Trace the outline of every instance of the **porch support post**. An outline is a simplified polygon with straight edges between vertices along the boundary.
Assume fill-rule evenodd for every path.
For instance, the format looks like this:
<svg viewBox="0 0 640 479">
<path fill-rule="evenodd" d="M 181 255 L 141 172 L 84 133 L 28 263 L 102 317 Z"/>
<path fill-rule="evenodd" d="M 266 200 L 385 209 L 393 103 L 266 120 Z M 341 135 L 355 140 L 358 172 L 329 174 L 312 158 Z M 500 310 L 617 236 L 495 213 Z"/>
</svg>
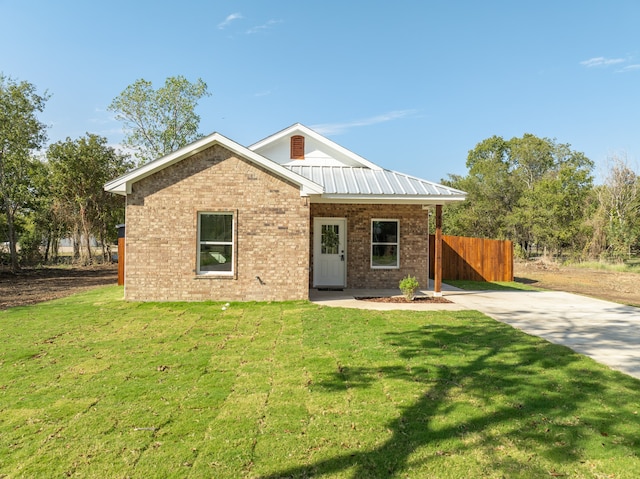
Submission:
<svg viewBox="0 0 640 479">
<path fill-rule="evenodd" d="M 438 297 L 442 296 L 442 205 L 436 205 L 436 220 L 434 254 L 434 296 Z"/>
</svg>

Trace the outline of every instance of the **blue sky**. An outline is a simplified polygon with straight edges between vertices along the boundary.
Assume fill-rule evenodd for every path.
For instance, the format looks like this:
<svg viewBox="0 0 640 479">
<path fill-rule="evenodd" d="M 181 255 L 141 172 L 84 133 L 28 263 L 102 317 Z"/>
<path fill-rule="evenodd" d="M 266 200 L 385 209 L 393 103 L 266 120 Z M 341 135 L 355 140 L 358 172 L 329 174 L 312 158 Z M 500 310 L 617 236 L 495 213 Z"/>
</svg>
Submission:
<svg viewBox="0 0 640 479">
<path fill-rule="evenodd" d="M 183 75 L 192 81 L 202 77 L 213 95 L 199 103 L 201 133 L 217 131 L 247 146 L 296 122 L 310 126 L 343 146 L 384 167 L 438 182 L 450 173 L 466 175 L 466 153 L 492 134 L 510 138 L 528 133 L 570 144 L 596 162 L 600 174 L 610 156 L 624 156 L 637 173 L 640 154 L 640 4 L 637 0 L 439 1 L 423 0 L 221 1 L 112 0 L 104 2 L 57 0 L 0 0 L 0 72 L 15 79 L 28 81 L 52 94 L 41 120 L 50 125 L 49 137 L 52 142 L 96 132 L 116 146 L 123 138 L 121 126 L 106 109 L 114 97 L 140 77 L 159 87 L 168 76 Z"/>
</svg>

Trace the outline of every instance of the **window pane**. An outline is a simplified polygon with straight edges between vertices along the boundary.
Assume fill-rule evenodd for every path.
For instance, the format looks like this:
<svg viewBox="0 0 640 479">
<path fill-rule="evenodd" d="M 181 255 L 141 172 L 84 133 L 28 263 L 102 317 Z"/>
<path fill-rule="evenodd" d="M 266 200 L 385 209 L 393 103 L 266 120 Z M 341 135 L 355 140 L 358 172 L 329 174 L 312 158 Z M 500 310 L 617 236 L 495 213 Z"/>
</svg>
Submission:
<svg viewBox="0 0 640 479">
<path fill-rule="evenodd" d="M 201 214 L 200 237 L 200 241 L 232 242 L 233 235 L 232 224 L 232 214 Z"/>
<path fill-rule="evenodd" d="M 372 231 L 372 243 L 397 243 L 397 229 L 398 223 L 395 221 L 374 221 Z"/>
<path fill-rule="evenodd" d="M 372 245 L 372 266 L 377 267 L 394 267 L 398 266 L 397 245 Z"/>
<path fill-rule="evenodd" d="M 232 272 L 232 245 L 200 245 L 200 272 Z"/>
<path fill-rule="evenodd" d="M 338 254 L 339 242 L 340 242 L 339 233 L 339 225 L 322 225 L 321 240 L 321 254 Z"/>
</svg>

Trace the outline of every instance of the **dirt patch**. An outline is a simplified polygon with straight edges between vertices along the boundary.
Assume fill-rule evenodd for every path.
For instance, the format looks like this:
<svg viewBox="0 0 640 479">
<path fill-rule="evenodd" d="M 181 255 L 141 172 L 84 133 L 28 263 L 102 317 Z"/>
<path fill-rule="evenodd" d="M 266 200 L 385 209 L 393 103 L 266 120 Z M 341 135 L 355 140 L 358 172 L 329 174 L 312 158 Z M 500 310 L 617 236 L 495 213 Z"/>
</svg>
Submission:
<svg viewBox="0 0 640 479">
<path fill-rule="evenodd" d="M 515 276 L 516 281 L 545 289 L 569 292 L 640 307 L 640 273 L 624 273 L 572 267 L 566 267 L 540 261 L 515 264 Z"/>
<path fill-rule="evenodd" d="M 117 283 L 117 265 L 102 265 L 93 267 L 27 269 L 15 275 L 0 271 L 0 310 L 15 306 L 26 305 L 63 297 L 98 286 L 113 285 Z M 515 268 L 516 281 L 546 289 L 570 292 L 640 307 L 640 274 L 632 273 L 623 273 L 571 267 L 565 267 L 538 261 L 539 262 L 516 263 Z M 393 303 L 405 303 L 404 296 L 377 298 L 356 298 L 360 300 Z M 417 297 L 414 302 L 448 303 L 448 299 L 441 297 Z"/>
<path fill-rule="evenodd" d="M 452 302 L 443 297 L 430 297 L 424 296 L 416 297 L 413 301 L 409 302 L 403 297 L 399 296 L 394 296 L 390 297 L 356 297 L 355 300 L 370 301 L 374 302 L 395 303 L 450 303 Z"/>
<path fill-rule="evenodd" d="M 28 305 L 63 297 L 95 287 L 117 284 L 117 265 L 100 265 L 91 267 L 53 268 L 26 269 L 14 275 L 6 272 L 0 272 L 0 310 L 16 306 Z"/>
</svg>

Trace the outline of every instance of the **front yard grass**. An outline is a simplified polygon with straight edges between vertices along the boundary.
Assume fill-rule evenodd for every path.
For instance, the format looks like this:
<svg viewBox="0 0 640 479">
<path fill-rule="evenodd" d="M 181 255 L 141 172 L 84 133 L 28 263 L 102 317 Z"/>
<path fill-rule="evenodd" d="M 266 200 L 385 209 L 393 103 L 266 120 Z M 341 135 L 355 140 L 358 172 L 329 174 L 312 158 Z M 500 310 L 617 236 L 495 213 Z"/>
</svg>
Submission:
<svg viewBox="0 0 640 479">
<path fill-rule="evenodd" d="M 640 382 L 562 347 L 531 336 L 472 311 L 446 312 L 369 311 L 322 307 L 305 302 L 231 304 L 225 309 L 218 303 L 126 303 L 119 287 L 106 287 L 48 303 L 0 311 L 0 478 L 74 477 L 251 478 L 317 477 L 336 478 L 440 478 L 637 477 L 640 473 Z"/>
<path fill-rule="evenodd" d="M 525 283 L 515 281 L 509 282 L 492 282 L 482 281 L 460 280 L 444 280 L 445 283 L 460 289 L 475 291 L 539 291 L 542 289 L 531 286 Z"/>
</svg>

